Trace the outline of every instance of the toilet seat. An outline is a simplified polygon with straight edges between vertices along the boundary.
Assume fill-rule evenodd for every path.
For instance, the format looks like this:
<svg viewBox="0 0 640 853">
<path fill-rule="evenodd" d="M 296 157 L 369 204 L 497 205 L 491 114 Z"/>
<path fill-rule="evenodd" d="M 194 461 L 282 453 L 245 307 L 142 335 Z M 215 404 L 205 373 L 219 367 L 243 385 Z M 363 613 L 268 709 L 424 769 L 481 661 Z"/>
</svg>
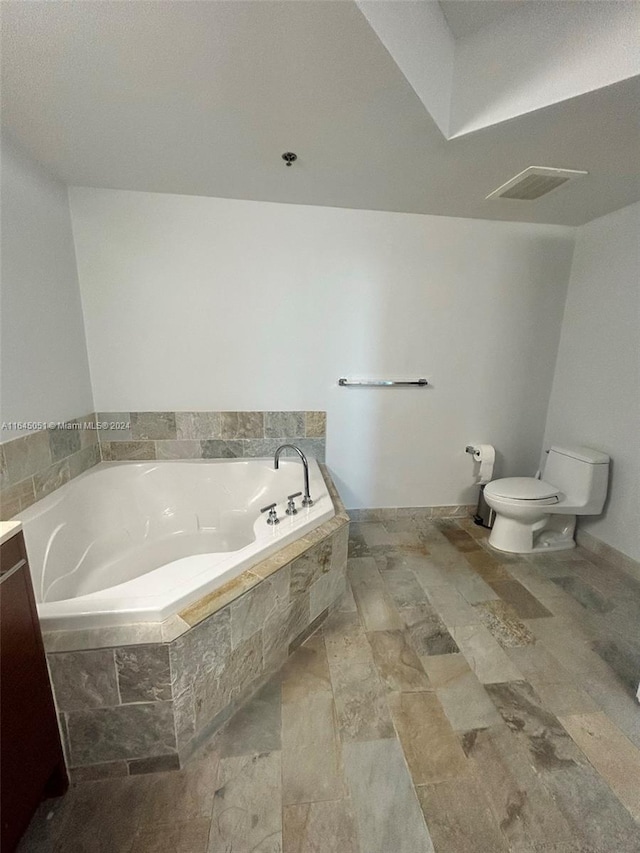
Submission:
<svg viewBox="0 0 640 853">
<path fill-rule="evenodd" d="M 557 504 L 560 500 L 558 489 L 545 481 L 530 477 L 516 477 L 494 480 L 485 487 L 485 498 L 489 496 L 505 502 L 545 506 Z"/>
</svg>

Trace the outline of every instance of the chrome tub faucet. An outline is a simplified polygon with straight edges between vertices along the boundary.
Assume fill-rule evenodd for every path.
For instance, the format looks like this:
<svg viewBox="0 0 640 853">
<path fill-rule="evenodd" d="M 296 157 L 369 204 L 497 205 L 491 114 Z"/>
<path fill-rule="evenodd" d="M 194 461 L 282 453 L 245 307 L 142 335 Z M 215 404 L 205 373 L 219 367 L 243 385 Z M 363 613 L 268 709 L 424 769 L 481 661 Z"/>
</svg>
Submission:
<svg viewBox="0 0 640 853">
<path fill-rule="evenodd" d="M 277 471 L 279 468 L 279 463 L 281 452 L 285 449 L 292 449 L 298 454 L 302 462 L 304 469 L 304 496 L 302 502 L 302 507 L 309 507 L 313 505 L 309 490 L 309 468 L 307 458 L 300 448 L 292 444 L 283 444 L 277 448 L 274 458 L 274 467 Z"/>
</svg>

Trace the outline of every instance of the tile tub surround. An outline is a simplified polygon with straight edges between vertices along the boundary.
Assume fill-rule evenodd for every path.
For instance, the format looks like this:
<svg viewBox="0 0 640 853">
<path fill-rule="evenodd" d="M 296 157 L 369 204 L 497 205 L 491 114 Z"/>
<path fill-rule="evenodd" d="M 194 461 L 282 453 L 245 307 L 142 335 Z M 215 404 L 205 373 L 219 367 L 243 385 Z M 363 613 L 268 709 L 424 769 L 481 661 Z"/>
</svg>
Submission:
<svg viewBox="0 0 640 853">
<path fill-rule="evenodd" d="M 128 644 L 52 651 L 52 634 L 45 635 L 48 662 L 71 776 L 83 780 L 177 769 L 201 742 L 224 723 L 286 661 L 290 653 L 320 625 L 345 590 L 349 521 L 327 473 L 323 470 L 337 512 L 335 517 L 182 612 L 178 618 L 183 632 L 170 642 L 140 643 L 134 631 Z M 104 640 L 114 635 L 106 628 Z"/>
<path fill-rule="evenodd" d="M 97 416 L 100 423 L 123 422 L 131 424 L 127 430 L 100 430 L 99 437 L 103 460 L 108 461 L 135 460 L 257 457 L 272 455 L 281 443 L 292 442 L 322 463 L 325 457 L 326 413 L 321 411 L 228 411 L 168 412 L 100 412 Z"/>
<path fill-rule="evenodd" d="M 63 426 L 50 429 L 42 429 L 0 444 L 0 519 L 7 520 L 101 461 L 98 431 L 90 426 L 95 424 L 95 413 L 67 421 Z"/>
</svg>

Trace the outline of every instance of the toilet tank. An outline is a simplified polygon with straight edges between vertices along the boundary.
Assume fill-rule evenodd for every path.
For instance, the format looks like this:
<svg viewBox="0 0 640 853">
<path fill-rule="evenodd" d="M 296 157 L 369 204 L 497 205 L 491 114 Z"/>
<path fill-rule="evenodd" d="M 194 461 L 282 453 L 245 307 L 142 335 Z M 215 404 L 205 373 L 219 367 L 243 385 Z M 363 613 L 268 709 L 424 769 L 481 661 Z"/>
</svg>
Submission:
<svg viewBox="0 0 640 853">
<path fill-rule="evenodd" d="M 569 505 L 581 508 L 583 514 L 597 514 L 601 512 L 606 498 L 608 481 L 609 458 L 606 454 L 584 447 L 576 447 L 572 448 L 551 446 L 542 473 L 542 479 L 558 488 L 566 497 Z"/>
</svg>

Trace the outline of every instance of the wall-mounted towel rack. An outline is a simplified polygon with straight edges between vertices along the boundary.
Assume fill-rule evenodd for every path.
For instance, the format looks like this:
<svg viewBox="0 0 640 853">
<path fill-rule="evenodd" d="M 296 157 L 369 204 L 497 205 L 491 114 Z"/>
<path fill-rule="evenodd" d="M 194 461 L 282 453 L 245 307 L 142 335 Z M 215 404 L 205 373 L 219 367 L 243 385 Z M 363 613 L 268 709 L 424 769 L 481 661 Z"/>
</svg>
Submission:
<svg viewBox="0 0 640 853">
<path fill-rule="evenodd" d="M 422 379 L 407 381 L 385 380 L 349 380 L 345 378 L 340 378 L 337 385 L 344 387 L 358 386 L 379 387 L 400 386 L 425 387 L 429 384 L 427 380 L 423 378 Z"/>
</svg>

